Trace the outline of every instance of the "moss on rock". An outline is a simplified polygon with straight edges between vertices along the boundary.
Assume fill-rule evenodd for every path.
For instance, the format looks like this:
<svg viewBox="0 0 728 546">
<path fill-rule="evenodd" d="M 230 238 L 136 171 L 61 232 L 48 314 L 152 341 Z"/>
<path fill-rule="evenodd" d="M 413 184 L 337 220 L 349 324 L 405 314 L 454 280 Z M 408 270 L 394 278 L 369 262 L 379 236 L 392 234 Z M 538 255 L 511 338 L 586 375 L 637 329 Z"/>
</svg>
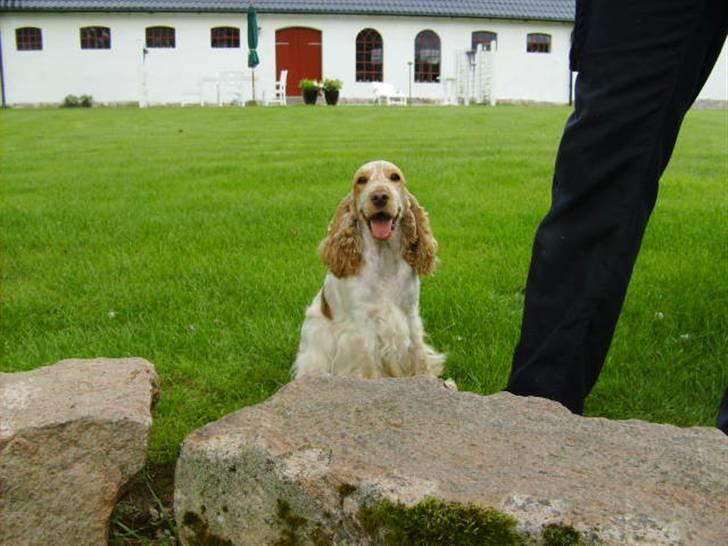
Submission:
<svg viewBox="0 0 728 546">
<path fill-rule="evenodd" d="M 221 538 L 211 533 L 207 522 L 196 513 L 188 511 L 184 515 L 182 522 L 184 526 L 189 528 L 192 532 L 193 536 L 190 540 L 191 546 L 234 546 L 231 541 Z"/>
<path fill-rule="evenodd" d="M 275 546 L 295 546 L 300 544 L 299 533 L 300 528 L 306 525 L 306 519 L 295 514 L 292 510 L 289 503 L 282 499 L 278 499 L 277 504 L 277 519 L 281 532 L 280 538 L 275 542 Z"/>
<path fill-rule="evenodd" d="M 577 530 L 570 526 L 558 524 L 551 524 L 544 527 L 542 538 L 544 546 L 582 546 L 583 542 L 580 534 Z"/>
<path fill-rule="evenodd" d="M 407 506 L 400 503 L 394 503 L 386 499 L 373 506 L 363 506 L 358 513 L 358 520 L 375 545 L 390 546 L 450 546 L 456 543 L 460 546 L 483 546 L 487 545 L 508 546 L 516 546 L 523 543 L 523 539 L 516 531 L 517 522 L 513 517 L 494 510 L 473 505 L 442 501 L 434 498 L 428 498 L 415 505 Z"/>
</svg>

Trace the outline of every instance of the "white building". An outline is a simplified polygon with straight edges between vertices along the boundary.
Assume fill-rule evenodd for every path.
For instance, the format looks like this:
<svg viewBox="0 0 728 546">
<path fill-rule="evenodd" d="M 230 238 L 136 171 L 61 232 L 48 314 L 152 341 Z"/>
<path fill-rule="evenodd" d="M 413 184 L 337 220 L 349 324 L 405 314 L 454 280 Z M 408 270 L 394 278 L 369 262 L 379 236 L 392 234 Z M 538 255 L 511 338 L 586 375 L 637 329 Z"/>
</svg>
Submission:
<svg viewBox="0 0 728 546">
<path fill-rule="evenodd" d="M 255 71 L 256 98 L 270 97 L 281 69 L 289 70 L 288 95 L 300 95 L 297 85 L 300 78 L 343 80 L 342 100 L 371 100 L 373 80 L 389 83 L 413 98 L 439 100 L 449 92 L 468 51 L 478 44 L 491 51 L 492 94 L 497 101 L 570 102 L 572 89 L 568 58 L 575 0 L 317 0 L 257 0 L 260 64 Z M 251 73 L 247 66 L 247 2 L 236 0 L 0 0 L 0 61 L 4 105 L 59 104 L 67 94 L 91 95 L 96 102 L 152 104 L 214 102 L 221 73 L 237 73 L 249 79 L 239 100 L 252 99 Z M 728 101 L 728 55 L 725 48 L 699 99 Z"/>
</svg>

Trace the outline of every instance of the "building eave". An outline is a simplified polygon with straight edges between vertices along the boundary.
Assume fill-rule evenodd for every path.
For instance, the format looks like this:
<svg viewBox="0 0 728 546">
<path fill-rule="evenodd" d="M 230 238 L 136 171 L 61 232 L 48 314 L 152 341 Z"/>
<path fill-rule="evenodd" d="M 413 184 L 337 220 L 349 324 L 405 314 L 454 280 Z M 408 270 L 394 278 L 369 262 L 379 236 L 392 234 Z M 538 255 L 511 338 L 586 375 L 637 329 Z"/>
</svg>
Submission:
<svg viewBox="0 0 728 546">
<path fill-rule="evenodd" d="M 573 22 L 574 0 L 257 0 L 254 4 L 260 14 L 335 16 L 420 17 L 463 19 L 477 19 L 547 21 L 566 23 Z M 19 13 L 23 12 L 42 13 L 245 13 L 248 8 L 248 0 L 0 0 L 0 13 Z"/>
<path fill-rule="evenodd" d="M 405 13 L 378 11 L 341 11 L 331 10 L 323 11 L 301 10 L 275 10 L 257 9 L 258 14 L 293 15 L 331 16 L 341 15 L 385 17 L 419 17 L 457 19 L 477 19 L 507 21 L 569 23 L 573 23 L 573 19 L 565 18 L 530 17 L 474 14 L 453 14 L 410 12 Z M 185 14 L 222 13 L 245 14 L 247 10 L 225 9 L 153 9 L 130 8 L 122 9 L 109 8 L 77 9 L 78 8 L 66 9 L 26 8 L 18 9 L 0 7 L 0 14 L 7 13 L 52 13 L 56 14 L 101 13 L 176 13 Z"/>
</svg>

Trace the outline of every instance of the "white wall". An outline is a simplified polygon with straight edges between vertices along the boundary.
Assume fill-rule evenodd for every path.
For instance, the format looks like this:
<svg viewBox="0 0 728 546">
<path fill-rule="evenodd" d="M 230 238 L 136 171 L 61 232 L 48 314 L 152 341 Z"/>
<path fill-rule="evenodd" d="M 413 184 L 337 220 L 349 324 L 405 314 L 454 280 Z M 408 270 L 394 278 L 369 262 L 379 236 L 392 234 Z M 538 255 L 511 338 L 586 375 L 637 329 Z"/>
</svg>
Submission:
<svg viewBox="0 0 728 546">
<path fill-rule="evenodd" d="M 716 100 L 725 102 L 728 101 L 728 41 L 723 46 L 721 53 L 709 77 L 699 95 L 697 100 Z"/>
<path fill-rule="evenodd" d="M 4 15 L 0 18 L 6 99 L 8 103 L 35 103 L 60 102 L 66 94 L 90 94 L 102 101 L 114 101 L 135 100 L 138 95 L 138 83 L 137 72 L 141 37 L 131 41 L 121 28 L 128 26 L 123 18 L 107 15 L 81 15 L 65 16 L 36 14 Z M 80 50 L 79 27 L 93 25 L 112 26 L 112 50 Z M 43 49 L 39 51 L 17 51 L 15 41 L 15 27 L 32 26 L 42 28 Z"/>
<path fill-rule="evenodd" d="M 125 102 L 142 100 L 145 86 L 149 101 L 153 103 L 195 101 L 191 94 L 199 90 L 199 78 L 213 75 L 220 71 L 247 70 L 246 22 L 243 15 L 179 14 L 100 14 L 13 14 L 0 16 L 0 27 L 6 83 L 6 99 L 8 103 L 59 103 L 66 94 L 91 94 L 97 102 Z M 175 49 L 149 48 L 146 57 L 142 54 L 146 27 L 158 25 L 176 27 L 176 45 Z M 79 29 L 85 26 L 108 26 L 111 30 L 111 50 L 80 50 Z M 241 28 L 241 49 L 213 49 L 210 45 L 210 29 L 217 26 L 236 26 Z M 39 51 L 16 51 L 15 28 L 24 26 L 41 27 L 43 36 L 43 49 Z M 212 91 L 208 90 L 210 100 L 214 99 Z"/>
<path fill-rule="evenodd" d="M 341 79 L 344 83 L 342 97 L 368 98 L 372 95 L 371 83 L 355 82 L 355 36 L 365 28 L 373 28 L 381 34 L 384 48 L 384 81 L 393 84 L 405 94 L 409 93 L 409 61 L 414 61 L 414 40 L 419 31 L 429 29 L 437 33 L 441 41 L 441 77 L 455 77 L 455 53 L 471 48 L 471 33 L 482 29 L 498 33 L 498 71 L 496 81 L 496 98 L 503 99 L 557 102 L 568 103 L 568 54 L 571 24 L 529 22 L 525 23 L 477 19 L 319 16 L 311 26 L 323 30 L 323 77 Z M 278 28 L 301 25 L 306 18 L 298 16 L 268 15 L 260 17 L 265 39 L 262 43 L 268 51 L 274 51 L 274 31 Z M 531 32 L 543 32 L 552 34 L 552 52 L 548 54 L 526 53 L 526 35 Z M 440 98 L 444 92 L 438 83 L 418 83 L 412 82 L 413 97 Z"/>
<path fill-rule="evenodd" d="M 112 13 L 1 13 L 0 20 L 5 77 L 6 100 L 9 104 L 58 103 L 68 94 L 91 94 L 97 102 L 123 102 L 177 103 L 199 101 L 200 78 L 215 76 L 220 71 L 247 71 L 246 14 Z M 562 23 L 506 21 L 476 19 L 260 14 L 259 23 L 261 28 L 259 50 L 261 64 L 256 71 L 257 97 L 273 87 L 275 76 L 275 30 L 292 26 L 304 26 L 322 30 L 324 77 L 342 79 L 342 98 L 371 98 L 371 84 L 355 82 L 355 37 L 363 28 L 374 28 L 382 35 L 384 47 L 384 80 L 407 94 L 409 90 L 409 61 L 414 61 L 414 38 L 420 30 L 431 29 L 440 36 L 442 50 L 441 77 L 455 76 L 455 51 L 470 49 L 471 31 L 488 30 L 498 33 L 495 92 L 498 100 L 568 103 L 569 83 L 568 56 L 571 24 Z M 717 66 L 701 94 L 700 99 L 728 100 L 728 53 L 724 50 Z M 142 54 L 146 26 L 173 26 L 176 30 L 176 49 L 149 49 L 145 58 Z M 80 50 L 79 27 L 96 25 L 111 27 L 111 50 Z M 235 26 L 241 29 L 241 49 L 214 49 L 210 47 L 210 27 Z M 43 35 L 43 51 L 16 51 L 15 29 L 24 26 L 41 27 Z M 526 53 L 526 36 L 530 31 L 552 34 L 552 51 L 548 54 Z M 412 96 L 435 99 L 443 96 L 440 84 L 412 82 Z M 204 93 L 207 102 L 215 99 L 213 86 L 207 86 Z"/>
</svg>

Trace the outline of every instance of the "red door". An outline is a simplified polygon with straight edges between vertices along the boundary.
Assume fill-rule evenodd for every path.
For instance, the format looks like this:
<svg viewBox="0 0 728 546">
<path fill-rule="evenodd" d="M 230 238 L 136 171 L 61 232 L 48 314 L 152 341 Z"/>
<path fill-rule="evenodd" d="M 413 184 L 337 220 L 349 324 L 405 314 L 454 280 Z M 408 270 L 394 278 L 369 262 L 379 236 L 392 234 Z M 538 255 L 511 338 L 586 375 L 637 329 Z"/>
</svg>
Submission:
<svg viewBox="0 0 728 546">
<path fill-rule="evenodd" d="M 300 27 L 294 27 L 276 30 L 276 79 L 280 76 L 281 70 L 288 70 L 287 83 L 287 96 L 301 96 L 301 91 L 298 86 L 300 79 L 309 79 L 322 80 L 321 42 L 321 31 L 313 29 Z"/>
</svg>

